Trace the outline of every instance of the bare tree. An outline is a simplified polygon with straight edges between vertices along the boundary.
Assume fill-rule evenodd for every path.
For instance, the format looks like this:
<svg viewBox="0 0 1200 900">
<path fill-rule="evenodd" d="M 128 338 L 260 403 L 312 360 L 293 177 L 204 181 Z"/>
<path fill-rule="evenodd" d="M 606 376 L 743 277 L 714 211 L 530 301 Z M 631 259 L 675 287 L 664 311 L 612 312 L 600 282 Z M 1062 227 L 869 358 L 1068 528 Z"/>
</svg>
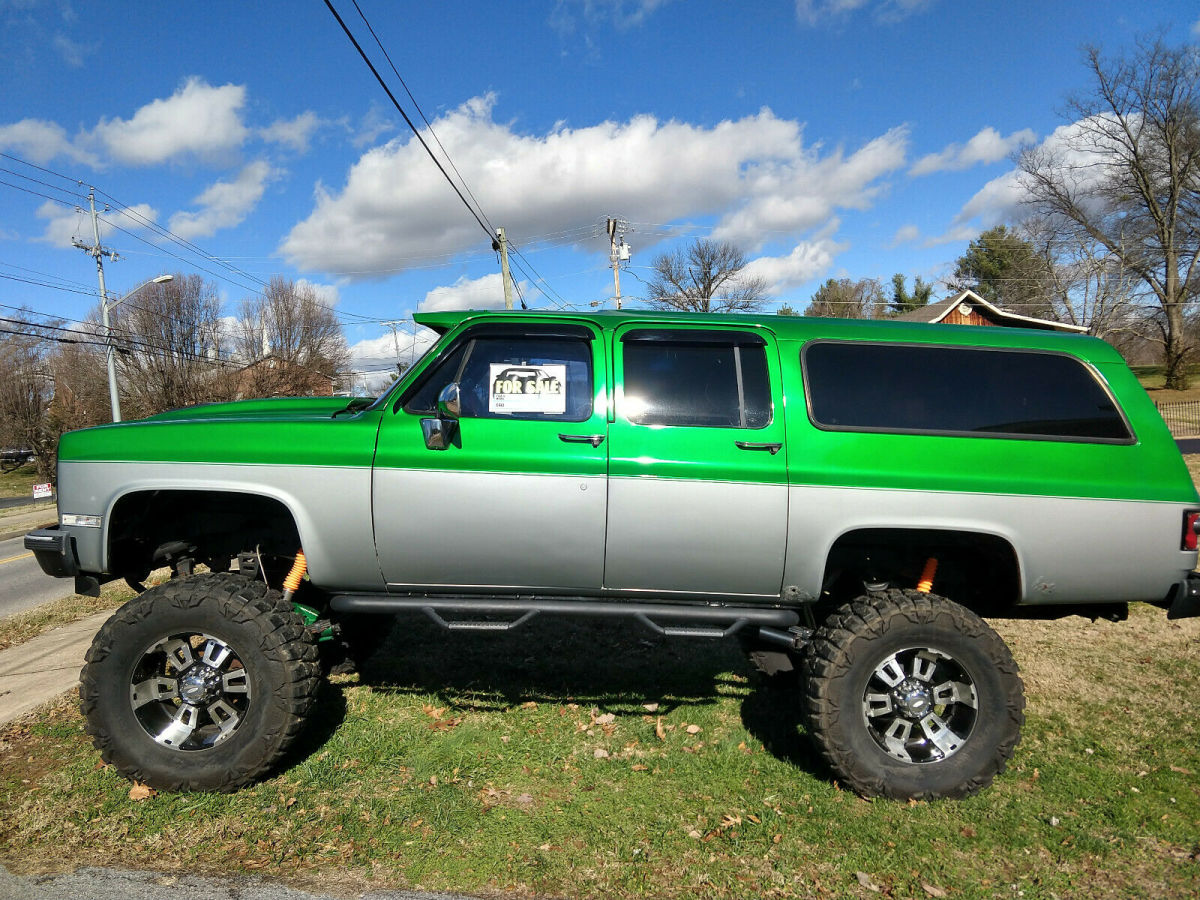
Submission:
<svg viewBox="0 0 1200 900">
<path fill-rule="evenodd" d="M 1041 261 L 1037 304 L 1048 309 L 1047 318 L 1087 328 L 1089 333 L 1108 341 L 1120 349 L 1143 340 L 1147 331 L 1147 319 L 1137 300 L 1139 278 L 1124 266 L 1120 258 L 1076 229 L 1058 230 L 1051 221 L 1032 216 L 1019 226 L 1019 232 Z"/>
<path fill-rule="evenodd" d="M 117 358 L 120 388 L 135 415 L 145 415 L 203 402 L 231 399 L 232 383 L 221 360 L 225 352 L 219 301 L 215 287 L 198 276 L 178 273 L 171 282 L 149 285 L 134 298 L 117 306 L 112 313 L 112 325 L 117 345 L 124 351 Z"/>
<path fill-rule="evenodd" d="M 33 450 L 39 477 L 53 481 L 58 434 L 50 425 L 48 413 L 54 394 L 54 383 L 45 361 L 51 345 L 44 329 L 20 314 L 6 318 L 0 336 L 0 444 Z"/>
<path fill-rule="evenodd" d="M 244 396 L 268 397 L 279 395 L 303 395 L 329 392 L 333 379 L 349 360 L 348 347 L 339 322 L 332 310 L 322 302 L 311 285 L 296 282 L 277 276 L 272 279 L 262 294 L 242 303 L 237 343 L 239 356 L 248 363 L 239 376 L 238 391 Z"/>
<path fill-rule="evenodd" d="M 649 302 L 655 308 L 695 312 L 738 312 L 759 310 L 766 301 L 766 281 L 757 277 L 748 277 L 743 273 L 748 261 L 739 248 L 728 242 L 697 239 L 686 248 L 657 255 L 652 264 L 654 274 L 648 288 Z"/>
<path fill-rule="evenodd" d="M 1185 360 L 1188 349 L 1184 324 L 1184 305 L 1195 299 L 1200 285 L 1196 265 L 1200 249 L 1200 47 L 1172 48 L 1158 40 L 1140 42 L 1133 56 L 1107 60 L 1096 47 L 1087 49 L 1087 64 L 1094 81 L 1090 92 L 1069 102 L 1071 123 L 1059 136 L 1020 155 L 1020 180 L 1029 194 L 1031 210 L 1053 221 L 1063 233 L 1073 233 L 1098 245 L 1134 275 L 1152 308 L 1165 363 L 1165 387 L 1175 389 L 1187 387 Z"/>
<path fill-rule="evenodd" d="M 861 319 L 882 318 L 888 305 L 880 280 L 867 278 L 854 280 L 848 278 L 836 279 L 831 278 L 821 285 L 814 294 L 809 305 L 804 312 L 804 316 Z"/>
<path fill-rule="evenodd" d="M 97 333 L 97 344 L 60 344 L 44 360 L 53 382 L 54 394 L 48 413 L 49 424 L 59 434 L 71 430 L 111 422 L 111 406 L 107 386 L 107 374 L 104 350 Z"/>
</svg>

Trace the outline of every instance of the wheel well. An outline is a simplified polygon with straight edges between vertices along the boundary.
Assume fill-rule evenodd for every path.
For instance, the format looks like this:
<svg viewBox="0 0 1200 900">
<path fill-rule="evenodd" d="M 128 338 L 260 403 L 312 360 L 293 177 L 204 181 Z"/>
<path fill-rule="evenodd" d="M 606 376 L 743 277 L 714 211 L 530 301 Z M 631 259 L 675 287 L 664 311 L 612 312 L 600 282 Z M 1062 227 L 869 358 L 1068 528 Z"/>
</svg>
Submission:
<svg viewBox="0 0 1200 900">
<path fill-rule="evenodd" d="M 918 585 L 929 559 L 938 560 L 932 587 L 932 592 L 948 597 L 982 615 L 995 615 L 1014 606 L 1020 595 L 1020 571 L 1016 552 L 1008 541 L 998 536 L 981 533 L 930 529 L 887 529 L 858 529 L 843 535 L 835 542 L 828 555 L 823 584 L 822 601 L 840 603 L 862 594 L 867 584 L 912 588 Z"/>
<path fill-rule="evenodd" d="M 267 572 L 282 568 L 286 570 L 300 545 L 298 530 L 290 510 L 281 502 L 273 498 L 249 493 L 181 490 L 155 490 L 131 493 L 118 500 L 110 515 L 108 569 L 115 576 L 142 577 L 152 569 L 170 562 L 172 556 L 186 555 L 219 570 L 241 551 L 258 551 Z"/>
</svg>

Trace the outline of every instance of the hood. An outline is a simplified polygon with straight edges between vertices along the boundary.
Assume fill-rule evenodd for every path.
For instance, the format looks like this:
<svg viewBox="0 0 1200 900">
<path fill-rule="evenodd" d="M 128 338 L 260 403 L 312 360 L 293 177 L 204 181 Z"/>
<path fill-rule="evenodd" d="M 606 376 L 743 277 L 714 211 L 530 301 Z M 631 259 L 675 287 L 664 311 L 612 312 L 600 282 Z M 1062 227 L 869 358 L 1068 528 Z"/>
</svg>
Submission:
<svg viewBox="0 0 1200 900">
<path fill-rule="evenodd" d="M 375 402 L 373 398 L 315 397 L 297 398 L 276 398 L 205 404 L 173 410 L 153 415 L 138 421 L 153 422 L 235 420 L 251 419 L 260 420 L 304 420 L 332 418 L 337 412 L 355 413 Z"/>
</svg>

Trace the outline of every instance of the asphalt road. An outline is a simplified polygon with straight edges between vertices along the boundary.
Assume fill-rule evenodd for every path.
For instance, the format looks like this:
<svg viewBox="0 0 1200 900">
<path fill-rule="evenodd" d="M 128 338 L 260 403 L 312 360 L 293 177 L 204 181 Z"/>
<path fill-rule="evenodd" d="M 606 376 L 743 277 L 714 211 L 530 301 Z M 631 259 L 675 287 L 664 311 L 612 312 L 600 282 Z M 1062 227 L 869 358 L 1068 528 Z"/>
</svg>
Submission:
<svg viewBox="0 0 1200 900">
<path fill-rule="evenodd" d="M 31 553 L 23 548 L 23 537 L 0 541 L 0 618 L 12 615 L 69 595 L 73 593 L 74 585 L 71 579 L 53 578 L 44 574 Z"/>
</svg>

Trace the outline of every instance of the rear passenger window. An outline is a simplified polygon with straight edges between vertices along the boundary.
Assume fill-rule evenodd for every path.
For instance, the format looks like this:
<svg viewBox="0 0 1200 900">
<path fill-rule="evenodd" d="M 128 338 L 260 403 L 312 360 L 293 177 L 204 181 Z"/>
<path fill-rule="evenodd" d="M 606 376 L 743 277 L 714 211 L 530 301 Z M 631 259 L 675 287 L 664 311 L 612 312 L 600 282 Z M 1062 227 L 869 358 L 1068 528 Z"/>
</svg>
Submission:
<svg viewBox="0 0 1200 900">
<path fill-rule="evenodd" d="M 1110 395 L 1084 363 L 1063 353 L 822 341 L 808 344 L 801 353 L 811 420 L 819 427 L 830 430 L 963 434 L 1099 442 L 1130 442 L 1133 436 Z"/>
<path fill-rule="evenodd" d="M 764 340 L 750 332 L 645 329 L 630 331 L 623 336 L 623 414 L 631 422 L 644 425 L 695 426 L 757 429 L 771 422 L 771 401 Z"/>
</svg>

